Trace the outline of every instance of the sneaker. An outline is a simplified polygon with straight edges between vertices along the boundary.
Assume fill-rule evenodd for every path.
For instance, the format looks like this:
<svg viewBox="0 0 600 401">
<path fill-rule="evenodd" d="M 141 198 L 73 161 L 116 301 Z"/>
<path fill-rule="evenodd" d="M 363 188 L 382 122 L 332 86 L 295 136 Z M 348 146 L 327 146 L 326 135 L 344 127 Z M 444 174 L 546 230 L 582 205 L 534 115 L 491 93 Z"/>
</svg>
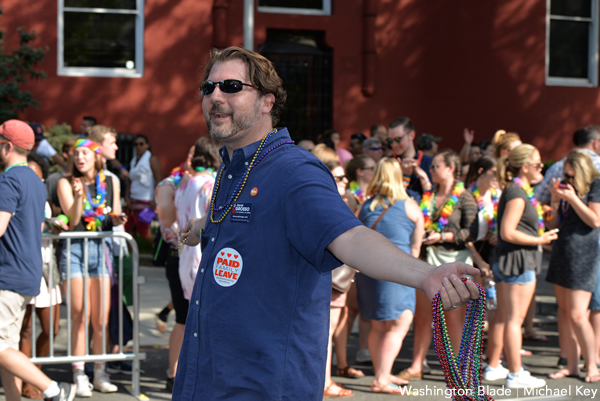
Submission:
<svg viewBox="0 0 600 401">
<path fill-rule="evenodd" d="M 78 374 L 76 373 L 73 380 L 76 386 L 76 397 L 91 397 L 93 388 L 94 388 L 92 384 L 90 384 L 88 376 L 84 374 Z"/>
<path fill-rule="evenodd" d="M 130 361 L 122 360 L 124 361 L 117 361 L 107 362 L 106 367 L 106 373 L 111 374 L 121 374 L 132 375 L 132 365 Z"/>
<path fill-rule="evenodd" d="M 543 379 L 537 378 L 530 375 L 530 372 L 526 371 L 521 368 L 520 372 L 514 373 L 508 373 L 505 384 L 507 388 L 535 388 L 542 387 L 546 385 L 546 381 Z"/>
<path fill-rule="evenodd" d="M 357 353 L 356 358 L 356 362 L 359 363 L 367 363 L 372 361 L 370 353 L 368 348 L 364 348 L 366 349 L 359 350 Z"/>
<path fill-rule="evenodd" d="M 95 389 L 103 393 L 109 393 L 118 391 L 118 387 L 110 382 L 109 376 L 105 371 L 99 370 L 95 370 L 95 375 L 93 383 Z"/>
<path fill-rule="evenodd" d="M 71 401 L 75 398 L 76 392 L 76 385 L 68 383 L 62 382 L 59 385 L 60 393 L 54 397 L 50 398 L 46 398 L 46 401 Z"/>
<path fill-rule="evenodd" d="M 493 381 L 502 379 L 506 379 L 509 372 L 509 370 L 505 368 L 500 364 L 495 368 L 492 368 L 492 367 L 488 365 L 484 370 L 483 375 L 483 380 Z"/>
</svg>

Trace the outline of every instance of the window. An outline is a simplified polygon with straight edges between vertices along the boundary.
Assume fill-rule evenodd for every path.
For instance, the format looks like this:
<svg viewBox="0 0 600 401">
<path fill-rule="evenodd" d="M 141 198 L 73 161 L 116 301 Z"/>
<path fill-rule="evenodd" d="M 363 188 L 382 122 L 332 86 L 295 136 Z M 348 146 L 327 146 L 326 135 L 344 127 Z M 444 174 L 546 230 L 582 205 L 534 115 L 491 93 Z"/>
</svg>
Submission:
<svg viewBox="0 0 600 401">
<path fill-rule="evenodd" d="M 58 75 L 70 76 L 117 77 L 127 77 L 134 78 L 143 76 L 144 46 L 144 0 L 58 0 Z"/>
<path fill-rule="evenodd" d="M 594 87 L 598 85 L 598 0 L 547 0 L 546 43 L 546 84 L 561 86 L 583 86 Z"/>
<path fill-rule="evenodd" d="M 258 12 L 277 13 L 312 15 L 331 15 L 331 0 L 258 0 Z"/>
</svg>

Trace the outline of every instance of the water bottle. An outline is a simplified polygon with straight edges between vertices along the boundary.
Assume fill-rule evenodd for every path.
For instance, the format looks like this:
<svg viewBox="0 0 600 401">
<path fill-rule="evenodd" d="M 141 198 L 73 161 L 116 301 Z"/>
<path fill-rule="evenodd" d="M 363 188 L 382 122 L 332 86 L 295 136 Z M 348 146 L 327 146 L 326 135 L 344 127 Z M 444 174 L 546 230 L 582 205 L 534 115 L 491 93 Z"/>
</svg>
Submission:
<svg viewBox="0 0 600 401">
<path fill-rule="evenodd" d="M 495 310 L 497 307 L 497 302 L 496 293 L 495 282 L 492 280 L 488 279 L 484 288 L 485 288 L 486 294 L 486 306 L 488 310 Z"/>
</svg>

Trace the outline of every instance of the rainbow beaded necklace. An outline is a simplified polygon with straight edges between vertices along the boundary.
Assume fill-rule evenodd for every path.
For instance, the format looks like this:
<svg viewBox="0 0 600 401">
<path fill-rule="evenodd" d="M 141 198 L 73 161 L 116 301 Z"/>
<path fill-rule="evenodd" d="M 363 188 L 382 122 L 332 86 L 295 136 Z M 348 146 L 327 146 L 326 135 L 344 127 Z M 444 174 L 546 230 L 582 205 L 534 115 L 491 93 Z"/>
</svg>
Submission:
<svg viewBox="0 0 600 401">
<path fill-rule="evenodd" d="M 95 202 L 91 197 L 90 193 L 86 185 L 84 185 L 86 196 L 83 200 L 83 219 L 86 223 L 86 230 L 91 231 L 100 231 L 103 222 L 106 216 L 105 214 L 106 198 L 107 191 L 106 190 L 106 176 L 101 170 L 96 176 L 95 182 L 96 184 L 96 191 Z"/>
<path fill-rule="evenodd" d="M 545 229 L 544 219 L 542 206 L 535 197 L 533 189 L 529 184 L 524 182 L 517 177 L 513 177 L 513 182 L 519 186 L 526 194 L 532 204 L 535 208 L 538 216 L 538 235 L 542 235 L 544 233 Z"/>
<path fill-rule="evenodd" d="M 215 205 L 216 199 L 220 185 L 222 175 L 226 167 L 224 166 L 220 169 L 213 193 L 210 206 L 210 218 L 212 223 L 215 224 L 221 223 L 232 208 L 239 197 L 246 183 L 251 170 L 262 161 L 265 156 L 275 149 L 283 145 L 290 144 L 294 144 L 294 141 L 285 141 L 277 144 L 268 149 L 259 157 L 263 149 L 266 142 L 273 134 L 277 132 L 277 129 L 272 129 L 261 141 L 244 175 L 240 180 L 237 185 L 228 201 L 223 206 L 217 207 Z M 215 220 L 214 213 L 223 211 L 219 218 Z"/>
<path fill-rule="evenodd" d="M 453 400 L 493 400 L 491 396 L 480 391 L 482 376 L 481 362 L 483 353 L 484 326 L 486 311 L 486 294 L 484 289 L 476 283 L 480 296 L 477 300 L 470 300 L 467 304 L 467 310 L 460 349 L 457 360 L 447 329 L 440 292 L 437 293 L 432 303 L 434 347 L 445 377 L 446 383 Z M 462 278 L 463 284 L 467 278 Z"/>
<path fill-rule="evenodd" d="M 464 183 L 459 181 L 455 185 L 451 194 L 443 205 L 438 211 L 442 211 L 437 218 L 435 215 L 438 214 L 435 209 L 435 203 L 439 186 L 437 186 L 433 195 L 433 197 L 431 191 L 425 192 L 422 197 L 420 205 L 424 218 L 425 230 L 433 229 L 437 232 L 441 232 L 443 228 L 448 222 L 448 217 L 452 214 L 454 207 L 457 203 L 459 197 L 464 190 Z"/>
<path fill-rule="evenodd" d="M 491 198 L 492 202 L 492 212 L 490 215 L 490 209 L 486 207 L 483 198 L 480 194 L 475 182 L 474 181 L 471 185 L 470 189 L 476 200 L 478 205 L 479 210 L 483 210 L 483 215 L 486 220 L 488 224 L 488 228 L 491 233 L 497 233 L 497 218 L 498 200 L 498 196 L 497 192 L 494 188 L 490 187 Z"/>
</svg>

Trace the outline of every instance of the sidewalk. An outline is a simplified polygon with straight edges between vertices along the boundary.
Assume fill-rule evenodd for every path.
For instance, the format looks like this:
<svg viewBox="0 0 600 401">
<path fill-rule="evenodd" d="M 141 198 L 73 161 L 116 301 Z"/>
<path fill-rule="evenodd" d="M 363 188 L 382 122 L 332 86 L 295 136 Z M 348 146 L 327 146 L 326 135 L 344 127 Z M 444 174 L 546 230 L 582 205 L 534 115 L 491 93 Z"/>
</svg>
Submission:
<svg viewBox="0 0 600 401">
<path fill-rule="evenodd" d="M 170 297 L 163 268 L 151 267 L 142 259 L 141 275 L 146 276 L 146 284 L 142 285 L 140 293 L 141 301 L 141 326 L 140 339 L 141 351 L 146 353 L 147 357 L 141 364 L 142 371 L 141 390 L 146 397 L 155 400 L 170 400 L 172 395 L 164 391 L 168 354 L 168 343 L 169 333 L 174 321 L 174 313 L 169 316 L 169 328 L 166 334 L 162 334 L 156 329 L 154 317 L 168 302 Z M 523 362 L 528 366 L 532 374 L 542 377 L 554 371 L 559 353 L 554 300 L 552 287 L 544 281 L 545 271 L 540 277 L 536 297 L 540 302 L 536 319 L 537 330 L 550 338 L 550 342 L 524 342 L 524 348 L 533 352 L 533 356 L 523 358 Z M 543 389 L 545 393 L 539 392 L 526 396 L 522 390 L 505 395 L 493 394 L 494 399 L 513 399 L 558 400 L 562 399 L 579 400 L 590 400 L 592 395 L 578 395 L 577 390 L 599 390 L 600 384 L 587 384 L 575 378 L 553 381 L 548 380 L 548 389 Z M 371 364 L 354 364 L 354 357 L 358 349 L 358 339 L 355 333 L 350 337 L 348 354 L 352 366 L 363 370 L 367 377 L 359 379 L 350 379 L 334 377 L 335 381 L 341 383 L 355 392 L 354 401 L 366 401 L 389 400 L 395 398 L 387 395 L 370 393 L 370 386 L 373 376 L 373 370 Z M 441 400 L 449 399 L 444 395 L 445 387 L 443 375 L 433 349 L 430 349 L 427 359 L 432 370 L 431 374 L 425 376 L 423 380 L 411 382 L 411 387 L 407 387 L 416 398 L 410 398 L 418 401 Z M 119 392 L 110 394 L 94 393 L 93 400 L 129 401 L 134 399 L 124 387 L 130 385 L 128 375 L 112 375 L 111 380 L 119 386 Z M 412 355 L 412 335 L 409 334 L 394 365 L 393 374 L 409 366 Z M 59 381 L 72 381 L 70 365 L 48 365 L 42 369 L 52 378 Z M 58 351 L 66 341 L 65 319 L 55 345 Z M 559 391 L 561 388 L 572 393 L 564 397 L 547 396 L 552 390 Z M 485 382 L 493 392 L 502 389 L 503 380 L 498 382 Z M 5 401 L 2 389 L 0 391 L 0 401 Z M 595 396 L 600 400 L 600 391 Z"/>
</svg>

